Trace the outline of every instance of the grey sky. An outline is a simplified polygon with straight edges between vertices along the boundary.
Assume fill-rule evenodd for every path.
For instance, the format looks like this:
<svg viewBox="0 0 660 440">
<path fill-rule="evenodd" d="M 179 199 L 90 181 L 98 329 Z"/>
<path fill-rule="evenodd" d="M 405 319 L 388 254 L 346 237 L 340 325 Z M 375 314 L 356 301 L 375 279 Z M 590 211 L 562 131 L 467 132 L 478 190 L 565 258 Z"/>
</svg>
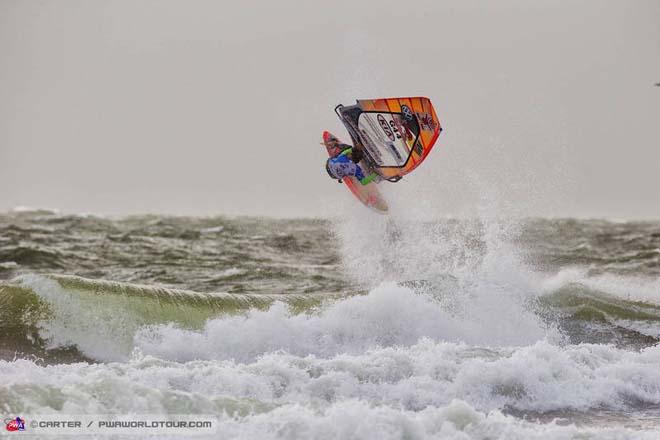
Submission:
<svg viewBox="0 0 660 440">
<path fill-rule="evenodd" d="M 442 215 L 469 215 L 488 208 L 504 214 L 633 218 L 660 217 L 660 88 L 653 85 L 660 80 L 660 1 L 642 1 L 368 1 L 305 2 L 301 1 L 0 1 L 0 211 L 22 205 L 111 214 L 152 212 L 203 214 L 328 215 L 339 209 L 362 209 L 343 188 L 329 180 L 323 167 L 325 153 L 319 143 L 324 128 L 347 139 L 332 110 L 337 103 L 351 104 L 355 98 L 422 95 L 431 97 L 445 129 L 427 162 L 399 184 L 382 184 L 395 209 L 422 209 Z"/>
</svg>

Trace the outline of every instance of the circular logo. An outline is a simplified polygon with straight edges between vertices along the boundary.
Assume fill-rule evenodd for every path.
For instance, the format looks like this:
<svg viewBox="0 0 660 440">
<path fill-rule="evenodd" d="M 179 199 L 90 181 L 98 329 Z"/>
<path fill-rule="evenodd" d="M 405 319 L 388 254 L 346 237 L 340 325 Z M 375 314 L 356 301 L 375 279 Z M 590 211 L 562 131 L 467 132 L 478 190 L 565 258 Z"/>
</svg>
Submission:
<svg viewBox="0 0 660 440">
<path fill-rule="evenodd" d="M 414 116 L 411 109 L 407 106 L 405 105 L 401 105 L 401 114 L 403 115 L 404 119 L 408 121 L 412 121 L 414 117 Z"/>
</svg>

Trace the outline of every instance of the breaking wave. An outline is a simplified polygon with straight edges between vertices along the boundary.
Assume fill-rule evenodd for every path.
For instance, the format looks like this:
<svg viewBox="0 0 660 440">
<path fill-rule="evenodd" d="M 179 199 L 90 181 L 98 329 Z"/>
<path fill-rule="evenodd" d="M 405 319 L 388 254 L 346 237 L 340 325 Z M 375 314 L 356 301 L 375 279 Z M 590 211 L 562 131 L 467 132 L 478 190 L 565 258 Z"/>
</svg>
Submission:
<svg viewBox="0 0 660 440">
<path fill-rule="evenodd" d="M 383 283 L 374 289 L 352 293 L 294 294 L 247 294 L 207 293 L 57 275 L 25 275 L 0 285 L 2 350 L 46 356 L 59 350 L 77 350 L 80 359 L 111 360 L 127 359 L 136 348 L 161 357 L 183 361 L 199 359 L 238 359 L 247 361 L 267 352 L 281 350 L 299 354 L 310 353 L 325 356 L 343 352 L 356 353 L 374 346 L 413 345 L 419 338 L 491 346 L 524 345 L 548 338 L 557 342 L 565 338 L 575 342 L 606 342 L 640 348 L 657 343 L 659 337 L 660 307 L 651 295 L 652 287 L 630 298 L 623 286 L 640 285 L 639 280 L 604 277 L 590 278 L 577 270 L 551 276 L 540 282 L 536 296 L 520 303 L 517 296 L 503 295 L 516 287 L 511 285 L 462 284 L 453 278 L 404 283 Z"/>
</svg>

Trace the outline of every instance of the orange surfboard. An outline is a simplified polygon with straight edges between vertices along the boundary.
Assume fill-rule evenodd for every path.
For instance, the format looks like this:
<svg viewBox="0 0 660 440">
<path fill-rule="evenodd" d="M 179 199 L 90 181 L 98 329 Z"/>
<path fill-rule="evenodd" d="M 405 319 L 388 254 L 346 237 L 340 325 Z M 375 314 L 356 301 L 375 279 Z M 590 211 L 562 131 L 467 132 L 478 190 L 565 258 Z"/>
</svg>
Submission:
<svg viewBox="0 0 660 440">
<path fill-rule="evenodd" d="M 380 193 L 377 184 L 373 182 L 363 185 L 354 177 L 346 177 L 342 179 L 344 184 L 353 194 L 360 201 L 366 206 L 379 213 L 387 213 L 388 209 L 388 205 Z M 342 149 L 337 145 L 339 142 L 337 138 L 326 130 L 323 134 L 323 142 L 330 157 L 333 157 L 341 153 Z M 365 171 L 370 168 L 360 161 L 360 165 Z"/>
</svg>

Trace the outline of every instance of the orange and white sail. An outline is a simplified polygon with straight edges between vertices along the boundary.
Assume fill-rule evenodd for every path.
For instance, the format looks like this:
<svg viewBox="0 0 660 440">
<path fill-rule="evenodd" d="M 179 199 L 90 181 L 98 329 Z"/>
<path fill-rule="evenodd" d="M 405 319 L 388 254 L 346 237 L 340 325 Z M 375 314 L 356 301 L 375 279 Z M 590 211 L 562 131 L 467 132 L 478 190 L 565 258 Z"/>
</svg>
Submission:
<svg viewBox="0 0 660 440">
<path fill-rule="evenodd" d="M 361 144 L 374 170 L 387 180 L 396 180 L 412 171 L 425 160 L 433 147 L 442 129 L 434 108 L 429 99 L 424 97 L 403 97 L 399 98 L 366 99 L 357 101 L 357 105 L 349 106 L 338 106 L 336 111 L 346 126 L 354 142 Z"/>
</svg>

